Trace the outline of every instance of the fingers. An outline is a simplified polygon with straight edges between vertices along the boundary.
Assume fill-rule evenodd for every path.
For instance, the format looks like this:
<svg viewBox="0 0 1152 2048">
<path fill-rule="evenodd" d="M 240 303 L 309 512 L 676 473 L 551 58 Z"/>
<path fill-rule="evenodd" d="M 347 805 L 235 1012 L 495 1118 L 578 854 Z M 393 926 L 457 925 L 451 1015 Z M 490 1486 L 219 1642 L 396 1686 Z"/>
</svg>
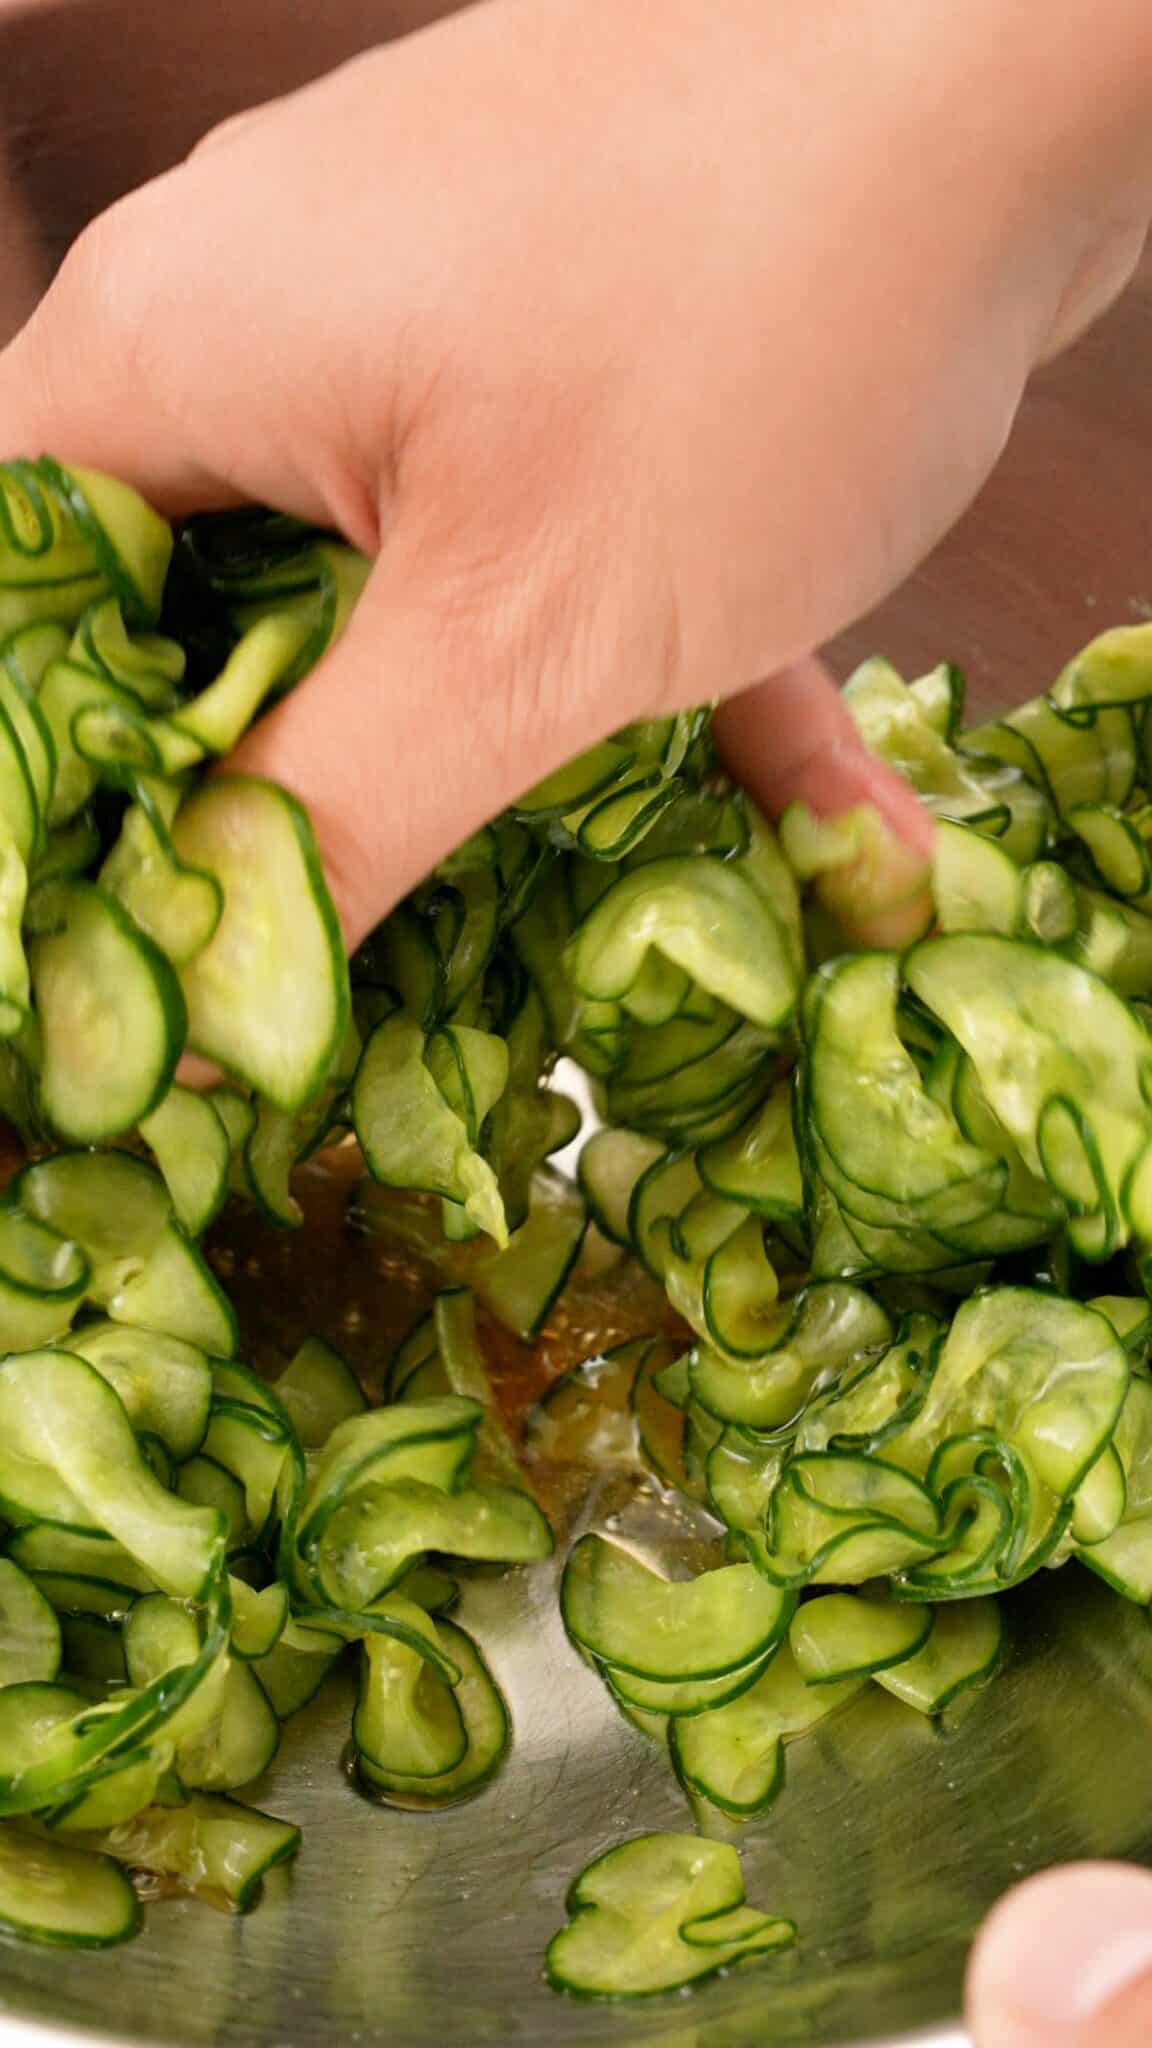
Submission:
<svg viewBox="0 0 1152 2048">
<path fill-rule="evenodd" d="M 899 838 L 927 861 L 932 850 L 932 822 L 905 781 L 867 750 L 830 675 L 818 658 L 810 657 L 725 703 L 715 714 L 714 730 L 717 744 L 731 772 L 770 816 L 779 816 L 789 803 L 801 800 L 820 817 L 836 817 L 863 803 L 874 805 Z"/>
<path fill-rule="evenodd" d="M 1115 1864 L 1087 1864 L 1046 1873 L 1012 1892 L 995 1910 L 979 1937 L 970 1966 L 967 1990 L 968 2018 L 976 2048 L 1142 2048 L 1152 2037 L 1152 1874 Z"/>
<path fill-rule="evenodd" d="M 50 453 L 64 461 L 107 471 L 135 484 L 159 509 L 172 515 L 227 501 L 231 495 L 189 458 L 187 441 L 162 404 L 155 374 L 157 330 L 148 301 L 146 254 L 159 185 L 116 206 L 89 228 L 72 249 L 52 286 L 22 330 L 0 354 L 0 460 Z"/>
<path fill-rule="evenodd" d="M 0 461 L 49 453 L 64 463 L 105 471 L 131 484 L 169 519 L 246 502 L 266 502 L 308 521 L 339 526 L 360 546 L 374 547 L 378 529 L 321 422 L 323 385 L 309 358 L 299 366 L 283 342 L 286 316 L 279 300 L 259 305 L 259 276 L 253 280 L 252 236 L 228 237 L 239 204 L 230 173 L 213 165 L 210 155 L 172 170 L 117 203 L 85 229 L 28 322 L 0 354 Z M 257 182 L 249 175 L 238 183 L 242 193 Z"/>
</svg>

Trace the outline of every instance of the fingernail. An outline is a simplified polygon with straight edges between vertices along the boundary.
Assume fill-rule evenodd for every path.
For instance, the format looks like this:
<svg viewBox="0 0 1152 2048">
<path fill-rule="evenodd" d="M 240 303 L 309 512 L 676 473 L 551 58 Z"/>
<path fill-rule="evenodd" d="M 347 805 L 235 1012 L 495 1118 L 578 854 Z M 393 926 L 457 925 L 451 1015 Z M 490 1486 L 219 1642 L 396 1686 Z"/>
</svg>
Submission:
<svg viewBox="0 0 1152 2048">
<path fill-rule="evenodd" d="M 903 947 L 922 934 L 933 916 L 930 869 L 923 857 L 870 801 L 822 824 L 801 806 L 793 806 L 781 822 L 782 843 L 800 873 L 812 876 L 817 896 L 853 944 L 871 947 Z"/>
<path fill-rule="evenodd" d="M 968 1975 L 969 2016 L 976 2048 L 1095 2048 L 1115 2048 L 1130 2040 L 1133 2048 L 1152 2039 L 1152 1875 L 1123 1865 L 1098 1864 L 1067 1867 L 1031 1880 L 1009 1896 L 994 1912 L 977 1942 Z M 1114 2031 L 1115 2002 L 1135 1993 L 1142 1980 L 1148 1980 L 1147 2000 L 1132 2030 Z"/>
</svg>

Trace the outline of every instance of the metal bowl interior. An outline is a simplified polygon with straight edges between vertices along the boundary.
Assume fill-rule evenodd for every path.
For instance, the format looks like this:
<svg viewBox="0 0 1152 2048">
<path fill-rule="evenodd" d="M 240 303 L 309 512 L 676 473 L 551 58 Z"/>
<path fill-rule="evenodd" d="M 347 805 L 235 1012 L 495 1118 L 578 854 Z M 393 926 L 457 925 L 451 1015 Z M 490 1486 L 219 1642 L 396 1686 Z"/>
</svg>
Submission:
<svg viewBox="0 0 1152 2048">
<path fill-rule="evenodd" d="M 625 1724 L 562 1636 L 550 1568 L 471 1582 L 465 1607 L 512 1702 L 517 1741 L 505 1774 L 474 1803 L 438 1817 L 379 1810 L 358 1797 L 340 1770 L 350 1701 L 335 1687 L 293 1725 L 258 1801 L 304 1824 L 305 1852 L 249 1918 L 231 1921 L 183 1900 L 158 1905 L 136 1945 L 99 1957 L 5 1945 L 0 1993 L 5 2039 L 17 2044 L 221 2043 L 223 2048 L 420 2048 L 431 2042 L 553 2043 L 565 2048 L 765 2048 L 768 2043 L 961 2045 L 957 2014 L 966 1946 L 993 1899 L 1023 1874 L 1064 1858 L 1117 1854 L 1152 1861 L 1146 1785 L 1152 1701 L 1152 1638 L 1145 1618 L 1072 1567 L 1011 1599 L 1013 1654 L 1005 1675 L 942 1732 L 877 1692 L 790 1751 L 787 1792 L 769 1818 L 742 1835 L 749 1898 L 797 1918 L 803 1938 L 794 1956 L 673 1999 L 625 2009 L 580 2005 L 548 1991 L 539 1964 L 573 1874 L 620 1835 L 687 1824 L 686 1809 L 663 1759 Z M 1001 468 L 972 514 L 906 589 L 832 650 L 839 665 L 879 646 L 911 670 L 948 654 L 969 668 L 979 711 L 1042 687 L 1070 650 L 1107 622 L 1147 615 L 1152 557 L 1152 406 L 1144 373 L 1152 299 L 1145 279 L 1081 349 L 1038 379 Z M 174 158 L 211 119 L 442 8 L 416 0 L 281 9 L 268 0 L 205 6 L 163 32 L 145 0 L 0 0 L 0 93 L 11 193 L 0 170 L 0 336 L 30 304 L 71 235 L 96 204 Z M 620 1501 L 607 1492 L 585 1502 L 584 1526 L 618 1513 L 638 1541 L 676 1542 L 678 1533 L 649 1496 Z M 310 1255 L 307 1238 L 296 1253 L 302 1294 Z"/>
<path fill-rule="evenodd" d="M 977 1923 L 1006 1884 L 1054 1860 L 1089 1855 L 1152 1855 L 1147 1803 L 1132 1791 L 1145 1782 L 1152 1701 L 1152 1637 L 1145 1616 L 1070 1570 L 1012 1602 L 1013 1657 L 1007 1673 L 943 1734 L 875 1689 L 789 1753 L 787 1789 L 769 1818 L 745 1828 L 742 1843 L 749 1899 L 796 1916 L 802 1935 L 795 1955 L 680 1996 L 617 2009 L 559 1999 L 541 1979 L 541 1953 L 562 1919 L 565 1887 L 588 1859 L 622 1836 L 689 1823 L 665 1760 L 625 1724 L 562 1636 L 550 1569 L 470 1585 L 464 1609 L 509 1695 L 517 1739 L 504 1775 L 474 1803 L 437 1816 L 381 1810 L 361 1799 L 340 1772 L 352 1697 L 339 1683 L 289 1729 L 281 1757 L 255 1795 L 260 1804 L 303 1823 L 304 1853 L 246 1920 L 228 1920 L 191 1901 L 168 1901 L 149 1909 L 146 1934 L 128 1949 L 89 1957 L 6 1946 L 3 1983 L 5 2013 L 45 2025 L 58 2048 L 91 2027 L 106 2043 L 228 2044 L 228 2048 L 346 2048 L 351 2044 L 552 2043 L 564 2048 L 766 2048 L 766 2044 L 922 2043 L 924 2048 L 961 2048 L 955 2020 L 965 1950 Z"/>
</svg>

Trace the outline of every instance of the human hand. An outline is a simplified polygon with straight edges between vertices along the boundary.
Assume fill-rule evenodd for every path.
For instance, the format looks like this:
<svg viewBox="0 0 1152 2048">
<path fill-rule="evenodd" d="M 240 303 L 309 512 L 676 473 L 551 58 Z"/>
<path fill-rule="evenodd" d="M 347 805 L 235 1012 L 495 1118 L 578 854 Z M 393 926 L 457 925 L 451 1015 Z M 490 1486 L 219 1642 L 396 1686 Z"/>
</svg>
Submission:
<svg viewBox="0 0 1152 2048">
<path fill-rule="evenodd" d="M 1017 1888 L 997 1907 L 979 1938 L 969 1971 L 969 2021 L 976 2048 L 1143 2048 L 1152 2038 L 1152 1874 L 1115 1864 L 1088 1864 L 1049 1872 Z"/>
<path fill-rule="evenodd" d="M 1129 271 L 1148 217 L 1150 174 L 1144 87 L 1152 30 L 1141 0 L 1114 5 L 1110 38 L 1087 0 L 1070 0 L 1038 40 L 1032 0 L 973 0 L 944 11 L 897 0 L 676 0 L 656 10 L 570 0 L 494 0 L 223 128 L 183 166 L 120 204 L 88 230 L 26 331 L 0 359 L 0 456 L 42 449 L 126 476 L 172 513 L 253 497 L 335 525 L 380 559 L 352 629 L 320 671 L 245 741 L 240 765 L 278 777 L 308 802 L 350 944 L 452 844 L 562 759 L 623 722 L 716 696 L 735 698 L 717 725 L 730 757 L 769 809 L 796 795 L 829 812 L 872 796 L 913 841 L 928 831 L 903 787 L 864 756 L 829 684 L 803 657 L 904 575 L 964 506 L 997 456 L 1032 364 L 1108 299 Z"/>
</svg>

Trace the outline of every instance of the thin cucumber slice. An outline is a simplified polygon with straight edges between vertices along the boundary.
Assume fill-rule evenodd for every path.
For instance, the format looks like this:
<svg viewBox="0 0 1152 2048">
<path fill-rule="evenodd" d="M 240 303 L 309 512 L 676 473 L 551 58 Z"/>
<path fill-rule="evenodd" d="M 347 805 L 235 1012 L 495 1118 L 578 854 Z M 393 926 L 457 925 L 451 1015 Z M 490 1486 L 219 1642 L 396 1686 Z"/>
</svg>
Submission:
<svg viewBox="0 0 1152 2048">
<path fill-rule="evenodd" d="M 666 1716 L 690 1715 L 711 1710 L 744 1692 L 762 1675 L 771 1656 L 771 1650 L 766 1657 L 760 1657 L 748 1666 L 715 1678 L 701 1680 L 667 1681 L 652 1680 L 611 1666 L 602 1666 L 602 1673 L 614 1697 L 625 1707 Z"/>
<path fill-rule="evenodd" d="M 915 1065 L 903 1048 L 895 1025 L 899 967 L 894 955 L 862 954 L 829 964 L 814 977 L 805 994 L 804 1015 L 808 1051 L 807 1090 L 811 1117 L 827 1154 L 847 1181 L 880 1199 L 879 1211 L 858 1210 L 862 1221 L 883 1226 L 909 1224 L 933 1228 L 946 1222 L 963 1223 L 996 1207 L 1005 1179 L 1003 1164 L 966 1142 L 946 1112 L 927 1095 Z M 832 1190 L 845 1199 L 839 1184 Z"/>
<path fill-rule="evenodd" d="M 934 669 L 910 683 L 908 688 L 921 716 L 949 746 L 955 741 L 963 718 L 966 690 L 964 673 L 952 662 L 942 662 Z"/>
<path fill-rule="evenodd" d="M 238 1578 L 229 1577 L 229 1590 L 232 1611 L 230 1645 L 234 1655 L 247 1662 L 268 1656 L 280 1639 L 289 1618 L 289 1588 L 275 1580 L 258 1592 Z"/>
<path fill-rule="evenodd" d="M 470 1742 L 455 1692 L 418 1648 L 395 1637 L 374 1633 L 364 1639 L 359 1695 L 351 1733 L 361 1767 L 366 1763 L 376 1775 L 421 1779 L 440 1779 L 464 1762 Z M 438 1625 L 411 1602 L 395 1596 L 389 1604 L 392 1611 L 405 1619 L 418 1638 L 425 1635 L 439 1649 Z"/>
<path fill-rule="evenodd" d="M 706 1258 L 699 1286 L 699 1305 L 697 1309 L 695 1275 L 689 1271 L 683 1291 L 678 1283 L 682 1271 L 678 1259 L 669 1260 L 665 1283 L 674 1305 L 727 1356 L 745 1359 L 759 1358 L 774 1342 L 778 1324 L 776 1308 L 779 1286 L 777 1274 L 765 1246 L 763 1221 L 757 1217 L 748 1217 Z"/>
<path fill-rule="evenodd" d="M 38 1587 L 51 1589 L 53 1605 L 60 1605 L 60 1592 L 68 1587 L 79 1606 L 83 1602 L 82 1586 L 88 1584 L 99 1590 L 112 1591 L 122 1612 L 140 1592 L 155 1592 L 157 1583 L 147 1568 L 109 1537 L 59 1527 L 51 1523 L 37 1523 L 16 1531 L 10 1540 L 10 1555 L 22 1570 L 34 1575 Z M 102 1604 L 97 1596 L 94 1604 L 97 1612 Z"/>
<path fill-rule="evenodd" d="M 333 1515 L 363 1486 L 413 1479 L 448 1490 L 461 1483 L 470 1461 L 483 1411 L 477 1403 L 450 1396 L 401 1407 L 392 1406 L 352 1417 L 336 1427 L 312 1466 L 308 1494 L 301 1513 L 298 1536 L 299 1548 L 306 1554 L 319 1544 Z"/>
<path fill-rule="evenodd" d="M 196 957 L 212 939 L 222 915 L 223 893 L 217 877 L 187 867 L 175 855 L 169 832 L 183 793 L 178 782 L 140 776 L 137 780 L 138 802 L 126 811 L 118 838 L 100 872 L 101 887 L 120 901 L 136 923 L 177 968 Z"/>
<path fill-rule="evenodd" d="M 1081 1561 L 1120 1594 L 1142 1606 L 1152 1604 L 1152 1521 L 1142 1518 L 1122 1525 L 1106 1538 L 1083 1547 L 1080 1552 Z"/>
<path fill-rule="evenodd" d="M 485 1410 L 477 1441 L 480 1473 L 514 1484 L 521 1476 L 520 1461 L 497 1406 L 484 1355 L 477 1337 L 474 1295 L 468 1288 L 454 1288 L 441 1291 L 433 1303 L 433 1322 L 438 1354 L 449 1390 L 462 1397 L 474 1400 Z"/>
<path fill-rule="evenodd" d="M 823 1685 L 869 1675 L 906 1661 L 924 1648 L 933 1627 L 933 1609 L 868 1600 L 849 1594 L 832 1594 L 802 1604 L 793 1620 L 789 1641 L 796 1667 L 806 1684 Z"/>
<path fill-rule="evenodd" d="M 336 1663 L 345 1646 L 329 1636 L 321 1636 L 318 1632 L 294 1628 L 291 1621 L 272 1650 L 251 1665 L 251 1669 L 279 1720 L 288 1719 L 313 1699 Z"/>
<path fill-rule="evenodd" d="M 777 1085 L 749 1120 L 729 1137 L 704 1146 L 697 1155 L 697 1167 L 704 1185 L 715 1194 L 738 1203 L 760 1215 L 774 1219 L 803 1216 L 804 1205 L 802 1173 L 793 1130 L 791 1092 L 786 1082 Z"/>
<path fill-rule="evenodd" d="M 211 1097 L 174 1082 L 158 1106 L 140 1122 L 140 1134 L 153 1152 L 170 1193 L 177 1218 L 191 1236 L 199 1236 L 216 1217 L 227 1195 L 230 1154 L 229 1138 Z"/>
<path fill-rule="evenodd" d="M 586 1462 L 600 1468 L 618 1464 L 632 1469 L 641 1461 L 632 1398 L 638 1370 L 658 1353 L 658 1363 L 667 1360 L 671 1353 L 657 1340 L 642 1338 L 629 1341 L 568 1371 L 552 1384 L 528 1417 L 524 1433 L 525 1444 L 533 1454 L 555 1462 Z"/>
<path fill-rule="evenodd" d="M 296 1450 L 291 1423 L 267 1387 L 241 1367 L 221 1362 L 214 1367 L 214 1390 L 211 1416 L 203 1444 L 204 1454 L 233 1474 L 244 1488 L 246 1517 L 249 1527 L 260 1537 L 269 1526 L 284 1470 L 292 1462 Z"/>
<path fill-rule="evenodd" d="M 1088 1546 L 1102 1542 L 1113 1535 L 1124 1520 L 1128 1502 L 1126 1477 L 1123 1464 L 1114 1446 L 1109 1444 L 1076 1489 L 1071 1530 L 1077 1545 Z"/>
<path fill-rule="evenodd" d="M 338 1425 L 363 1412 L 366 1405 L 362 1389 L 348 1364 L 333 1347 L 318 1337 L 307 1338 L 276 1382 L 276 1393 L 288 1412 L 304 1450 L 320 1449 Z"/>
<path fill-rule="evenodd" d="M 1123 1204 L 1139 1228 L 1146 1207 L 1141 1177 L 1128 1184 L 1147 1145 L 1147 1111 L 1144 1088 L 1149 1070 L 1149 1038 L 1122 1000 L 1097 977 L 1047 949 L 995 936 L 959 934 L 922 943 L 910 955 L 904 972 L 914 992 L 964 1046 L 990 1105 L 1015 1141 L 1032 1172 L 1040 1172 L 1075 1202 L 1085 1193 L 1079 1161 L 1082 1148 L 1067 1128 L 1055 1133 L 1047 1122 L 1055 1104 L 1069 1103 L 1093 1142 L 1108 1196 L 1117 1209 Z"/>
<path fill-rule="evenodd" d="M 937 826 L 934 845 L 932 882 L 939 926 L 943 932 L 974 930 L 1016 934 L 1023 920 L 1023 876 L 1015 860 L 995 842 L 967 826 L 941 819 Z"/>
<path fill-rule="evenodd" d="M 484 1306 L 502 1325 L 528 1341 L 542 1329 L 580 1254 L 587 1228 L 588 1212 L 580 1192 L 553 1175 L 543 1175 L 535 1183 L 529 1217 L 510 1237 L 506 1249 L 480 1253 L 470 1271 L 471 1285 Z"/>
<path fill-rule="evenodd" d="M 62 1651 L 60 1626 L 54 1611 L 30 1577 L 8 1558 L 0 1559 L 0 1688 L 27 1681 L 52 1681 L 59 1671 Z"/>
<path fill-rule="evenodd" d="M 1152 695 L 1152 633 L 1146 623 L 1112 628 L 1097 636 L 1064 667 L 1050 692 L 1053 703 L 1061 708 L 1138 705 Z"/>
<path fill-rule="evenodd" d="M 786 1463 L 769 1508 L 767 1549 L 759 1561 L 762 1570 L 786 1585 L 819 1584 L 854 1585 L 912 1567 L 940 1552 L 945 1542 L 938 1503 L 926 1485 L 886 1460 L 849 1451 L 796 1454 Z"/>
<path fill-rule="evenodd" d="M 1080 922 L 1080 910 L 1075 883 L 1055 861 L 1040 860 L 1023 870 L 1023 925 L 1027 932 L 1045 944 L 1065 944 L 1076 938 Z"/>
<path fill-rule="evenodd" d="M 78 1507 L 80 1524 L 110 1535 L 151 1572 L 157 1584 L 187 1599 L 201 1598 L 219 1568 L 223 1547 L 223 1523 L 214 1513 L 182 1503 L 157 1483 L 145 1465 L 121 1402 L 97 1372 L 83 1360 L 61 1351 L 45 1351 L 13 1355 L 0 1363 L 0 1494 L 35 1514 L 39 1502 Z M 71 1512 L 52 1518 L 70 1521 Z"/>
<path fill-rule="evenodd" d="M 671 859 L 647 863 L 617 881 L 580 927 L 567 956 L 570 976 L 581 993 L 594 1000 L 619 1000 L 635 985 L 650 946 L 687 972 L 693 981 L 767 1031 L 779 1030 L 790 1013 L 797 995 L 793 964 L 785 928 L 766 900 L 743 875 L 720 863 Z"/>
<path fill-rule="evenodd" d="M 36 912 L 37 935 L 29 948 L 29 962 L 42 1042 L 41 1097 L 45 1115 L 64 1139 L 92 1144 L 128 1131 L 155 1108 L 167 1090 L 184 1040 L 185 1012 L 179 988 L 168 962 L 109 896 L 90 885 L 72 882 L 50 884 L 51 900 Z"/>
<path fill-rule="evenodd" d="M 692 1985 L 718 1972 L 780 1951 L 795 1942 L 795 1924 L 747 1908 L 739 1859 L 733 1846 L 688 1835 L 645 1835 L 610 1849 L 583 1871 L 568 1893 L 569 1924 L 549 1943 L 545 1968 L 554 1987 L 584 1998 L 615 1999 L 643 1997 Z"/>
<path fill-rule="evenodd" d="M 762 1337 L 758 1356 L 745 1363 L 707 1344 L 696 1347 L 689 1362 L 690 1389 L 695 1399 L 718 1420 L 756 1430 L 774 1429 L 797 1417 L 824 1372 L 842 1373 L 857 1360 L 888 1345 L 893 1329 L 886 1312 L 863 1289 L 842 1281 L 814 1282 L 791 1303 L 779 1309 L 773 1326 Z"/>
<path fill-rule="evenodd" d="M 234 1165 L 241 1156 L 254 1127 L 258 1112 L 255 1104 L 237 1089 L 224 1086 L 205 1091 L 222 1124 L 228 1139 L 231 1160 Z"/>
<path fill-rule="evenodd" d="M 679 1217 L 703 1187 L 695 1154 L 689 1152 L 676 1154 L 664 1151 L 635 1183 L 629 1205 L 628 1232 L 637 1255 L 654 1278 L 662 1279 L 672 1244 L 670 1232 L 663 1228 Z"/>
<path fill-rule="evenodd" d="M 0 1925 L 28 1940 L 66 1948 L 107 1948 L 131 1939 L 140 1929 L 141 1909 L 135 1891 L 122 1870 L 109 1857 L 9 1826 L 0 1828 Z"/>
<path fill-rule="evenodd" d="M 942 1606 L 934 1610 L 932 1629 L 925 1646 L 907 1661 L 874 1672 L 875 1682 L 926 1716 L 941 1713 L 961 1692 L 990 1678 L 1002 1656 L 1003 1623 L 997 1602 L 990 1599 L 975 1599 Z"/>
<path fill-rule="evenodd" d="M 299 1828 L 223 1796 L 200 1793 L 177 1805 L 152 1806 L 108 1833 L 100 1841 L 102 1851 L 128 1867 L 179 1881 L 184 1888 L 214 1903 L 223 1900 L 234 1912 L 245 1913 L 256 1904 L 264 1879 L 272 1868 L 294 1859 L 302 1842 Z"/>
<path fill-rule="evenodd" d="M 35 1348 L 66 1332 L 87 1292 L 91 1269 L 79 1246 L 38 1221 L 13 1210 L 0 1212 L 0 1340 L 6 1350 Z"/>
<path fill-rule="evenodd" d="M 212 939 L 181 971 L 190 1046 L 227 1067 L 278 1107 L 290 1111 L 304 1107 L 324 1081 L 344 1037 L 349 1005 L 347 970 L 340 933 L 305 812 L 295 799 L 270 784 L 244 778 L 218 778 L 184 804 L 171 829 L 175 852 L 185 864 L 214 876 L 223 891 L 224 907 Z"/>
<path fill-rule="evenodd" d="M 206 1354 L 199 1348 L 162 1333 L 137 1329 L 108 1320 L 86 1323 L 58 1347 L 84 1358 L 115 1389 L 136 1432 L 157 1436 L 179 1462 L 190 1458 L 199 1450 L 207 1431 L 213 1379 Z"/>
<path fill-rule="evenodd" d="M 352 1116 L 369 1168 L 386 1185 L 423 1190 L 460 1203 L 471 1220 L 502 1244 L 508 1241 L 503 1209 L 493 1168 L 475 1149 L 464 1119 L 450 1106 L 425 1059 L 425 1034 L 411 1018 L 400 1013 L 379 1024 L 364 1049 L 352 1089 Z"/>
<path fill-rule="evenodd" d="M 1074 1492 L 1116 1429 L 1129 1385 L 1129 1367 L 1123 1348 L 1107 1320 L 1096 1311 L 1040 1290 L 1000 1288 L 962 1304 L 938 1357 L 926 1396 L 903 1438 L 903 1456 L 929 1455 L 960 1431 L 990 1430 L 1023 1452 L 1046 1486 L 1060 1499 Z"/>
<path fill-rule="evenodd" d="M 623 1549 L 596 1534 L 582 1538 L 570 1555 L 562 1581 L 561 1606 L 567 1630 L 579 1646 L 607 1664 L 649 1679 L 700 1680 L 731 1673 L 767 1654 L 787 1625 L 791 1605 L 782 1592 L 747 1565 L 723 1567 L 682 1583 L 665 1580 Z"/>
<path fill-rule="evenodd" d="M 322 1542 L 311 1544 L 311 1575 L 331 1605 L 360 1611 L 394 1588 L 405 1574 L 429 1553 L 506 1565 L 538 1562 L 552 1554 L 554 1544 L 549 1524 L 531 1496 L 507 1487 L 465 1488 L 451 1494 L 411 1478 L 392 1485 L 365 1488 L 354 1494 L 328 1523 Z"/>
<path fill-rule="evenodd" d="M 658 1140 L 632 1131 L 605 1128 L 592 1136 L 582 1149 L 578 1165 L 579 1181 L 592 1217 L 600 1230 L 614 1243 L 626 1245 L 630 1242 L 628 1218 L 633 1193 L 641 1176 L 664 1155 L 666 1147 Z"/>
<path fill-rule="evenodd" d="M 590 801 L 615 785 L 632 765 L 635 758 L 635 751 L 614 740 L 605 740 L 552 773 L 520 798 L 513 811 L 522 817 L 534 819 L 551 815 L 560 816 Z"/>
<path fill-rule="evenodd" d="M 181 1465 L 176 1475 L 175 1491 L 191 1504 L 206 1507 L 219 1512 L 223 1517 L 227 1534 L 227 1546 L 230 1552 L 242 1544 L 248 1531 L 245 1490 L 234 1475 L 211 1458 L 197 1455 Z"/>
<path fill-rule="evenodd" d="M 1145 1358 L 1149 1342 L 1152 1338 L 1152 1306 L 1146 1297 L 1109 1295 L 1094 1297 L 1087 1305 L 1106 1318 L 1134 1362 Z"/>
<path fill-rule="evenodd" d="M 23 752 L 41 822 L 46 818 L 51 799 L 56 767 L 55 751 L 51 734 L 36 695 L 49 665 L 66 655 L 69 639 L 63 628 L 49 623 L 28 626 L 0 643 L 0 697 Z"/>
<path fill-rule="evenodd" d="M 248 1665 L 223 1657 L 180 1715 L 170 1722 L 168 1734 L 176 1743 L 176 1768 L 182 1784 L 191 1789 L 229 1791 L 250 1783 L 271 1763 L 279 1743 L 279 1727 L 271 1706 Z M 162 1682 L 168 1674 L 191 1664 L 201 1646 L 198 1619 L 185 1607 L 161 1594 L 138 1601 L 125 1624 L 125 1652 L 130 1679 L 136 1687 Z"/>
<path fill-rule="evenodd" d="M 440 1356 L 434 1323 L 430 1314 L 419 1320 L 400 1345 L 390 1361 L 385 1391 L 385 1402 L 438 1399 L 451 1392 Z"/>
<path fill-rule="evenodd" d="M 43 479 L 62 501 L 122 607 L 126 618 L 135 625 L 152 625 L 159 613 L 162 593 L 172 555 L 173 541 L 170 528 L 132 488 L 102 473 L 77 466 L 65 468 L 45 457 L 36 465 Z"/>
<path fill-rule="evenodd" d="M 90 1263 L 89 1297 L 117 1321 L 149 1329 L 161 1329 L 216 1356 L 231 1356 L 236 1344 L 235 1314 L 214 1275 L 172 1218 L 170 1198 L 160 1177 L 146 1164 L 123 1153 L 68 1152 L 35 1162 L 12 1181 L 5 1197 L 6 1205 L 32 1216 L 81 1246 Z"/>
<path fill-rule="evenodd" d="M 511 1739 L 511 1724 L 506 1703 L 480 1650 L 465 1631 L 443 1617 L 434 1624 L 442 1648 L 459 1668 L 460 1676 L 453 1698 L 467 1737 L 463 1760 L 438 1775 L 412 1775 L 383 1767 L 361 1754 L 358 1759 L 361 1782 L 378 1798 L 387 1803 L 419 1810 L 459 1803 L 480 1793 L 501 1768 Z"/>
<path fill-rule="evenodd" d="M 786 1738 L 802 1735 L 856 1696 L 868 1680 L 862 1675 L 815 1686 L 806 1682 L 789 1650 L 785 1645 L 756 1684 L 722 1708 L 672 1724 L 670 1743 L 674 1764 L 683 1784 L 723 1812 L 740 1817 L 764 1811 L 777 1795 L 783 1783 L 783 1745 Z"/>
</svg>

